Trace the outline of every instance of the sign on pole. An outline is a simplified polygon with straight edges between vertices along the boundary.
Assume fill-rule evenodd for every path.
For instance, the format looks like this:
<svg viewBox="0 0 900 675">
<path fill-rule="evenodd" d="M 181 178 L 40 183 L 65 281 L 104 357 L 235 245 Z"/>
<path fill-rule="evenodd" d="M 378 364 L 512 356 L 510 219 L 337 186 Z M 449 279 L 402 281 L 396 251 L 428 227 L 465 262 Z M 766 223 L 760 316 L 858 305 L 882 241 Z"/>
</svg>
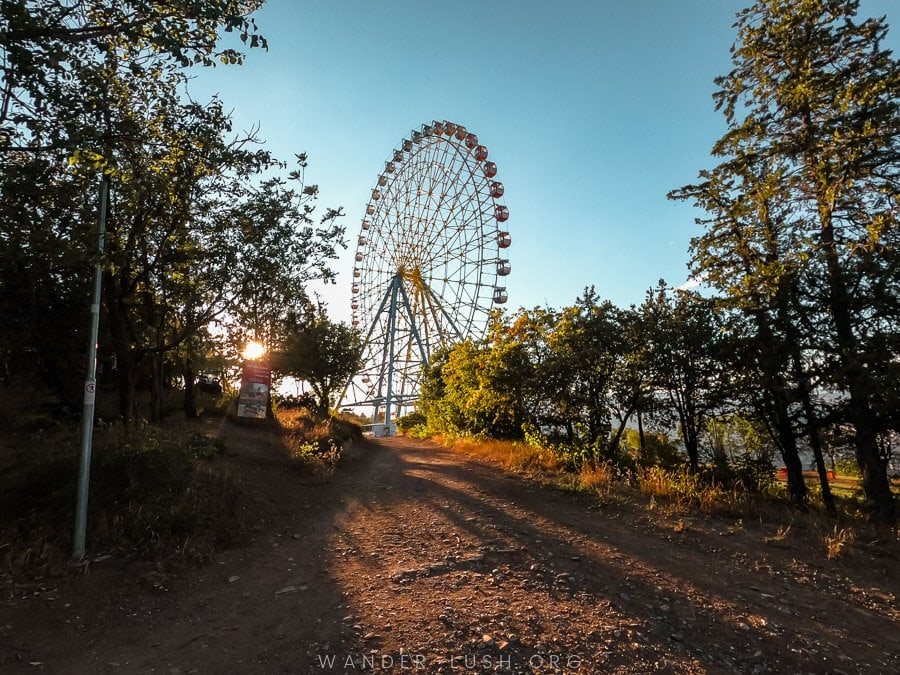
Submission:
<svg viewBox="0 0 900 675">
<path fill-rule="evenodd" d="M 237 411 L 238 417 L 243 417 L 265 419 L 267 410 L 271 383 L 271 370 L 268 364 L 256 361 L 244 361 L 242 378 Z"/>
</svg>

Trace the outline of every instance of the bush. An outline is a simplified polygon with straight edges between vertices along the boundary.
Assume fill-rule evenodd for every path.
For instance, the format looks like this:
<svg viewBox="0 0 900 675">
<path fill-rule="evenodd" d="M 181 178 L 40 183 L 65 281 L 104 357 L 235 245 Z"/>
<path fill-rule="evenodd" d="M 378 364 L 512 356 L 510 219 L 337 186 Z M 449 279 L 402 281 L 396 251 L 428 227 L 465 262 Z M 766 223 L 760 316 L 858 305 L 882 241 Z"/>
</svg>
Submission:
<svg viewBox="0 0 900 675">
<path fill-rule="evenodd" d="M 670 470 L 678 468 L 684 464 L 685 458 L 676 445 L 672 443 L 666 433 L 645 431 L 644 436 L 644 447 L 641 451 L 640 434 L 636 429 L 626 429 L 625 438 L 629 448 L 632 448 L 635 455 L 637 464 L 641 467 L 657 466 Z"/>
<path fill-rule="evenodd" d="M 740 455 L 732 461 L 735 483 L 739 482 L 749 491 L 755 494 L 762 494 L 770 492 L 776 483 L 776 471 L 771 459 L 758 457 L 747 454 Z"/>
<path fill-rule="evenodd" d="M 87 540 L 92 549 L 122 548 L 164 556 L 176 553 L 192 559 L 205 559 L 216 546 L 230 543 L 240 530 L 235 508 L 238 492 L 233 480 L 208 461 L 222 454 L 224 444 L 199 432 L 187 435 L 165 431 L 139 421 L 128 427 L 119 424 L 95 429 L 90 487 Z M 26 572 L 40 574 L 65 560 L 70 552 L 80 450 L 71 429 L 66 431 L 71 440 L 57 439 L 48 453 L 33 453 L 5 476 L 0 491 L 0 534 L 7 545 L 2 550 L 0 568 L 18 574 Z"/>
<path fill-rule="evenodd" d="M 416 427 L 423 427 L 427 426 L 427 418 L 423 412 L 416 410 L 406 415 L 396 419 L 397 428 L 399 432 L 406 434 Z"/>
<path fill-rule="evenodd" d="M 856 460 L 854 459 L 840 459 L 835 461 L 835 465 L 836 473 L 839 475 L 861 479 L 862 477 L 862 473 Z"/>
</svg>

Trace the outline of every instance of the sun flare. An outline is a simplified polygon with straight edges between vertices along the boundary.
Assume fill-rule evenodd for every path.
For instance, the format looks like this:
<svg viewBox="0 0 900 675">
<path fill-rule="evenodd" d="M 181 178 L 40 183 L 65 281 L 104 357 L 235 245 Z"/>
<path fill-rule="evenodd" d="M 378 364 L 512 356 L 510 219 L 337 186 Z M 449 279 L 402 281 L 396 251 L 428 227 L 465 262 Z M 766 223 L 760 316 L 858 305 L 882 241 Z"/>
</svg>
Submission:
<svg viewBox="0 0 900 675">
<path fill-rule="evenodd" d="M 263 356 L 266 350 L 263 344 L 260 343 L 253 340 L 250 340 L 245 347 L 244 351 L 242 353 L 242 357 L 247 360 L 256 360 Z"/>
</svg>

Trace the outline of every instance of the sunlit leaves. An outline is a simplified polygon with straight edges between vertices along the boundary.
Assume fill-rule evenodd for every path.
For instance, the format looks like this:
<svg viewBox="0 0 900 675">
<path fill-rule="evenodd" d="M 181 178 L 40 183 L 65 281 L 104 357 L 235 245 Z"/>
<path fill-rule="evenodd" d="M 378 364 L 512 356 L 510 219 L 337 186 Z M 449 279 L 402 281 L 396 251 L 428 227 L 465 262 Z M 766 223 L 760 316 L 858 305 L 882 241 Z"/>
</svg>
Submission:
<svg viewBox="0 0 900 675">
<path fill-rule="evenodd" d="M 0 126 L 7 137 L 0 150 L 25 146 L 45 148 L 67 146 L 74 140 L 67 126 L 70 104 L 93 95 L 89 89 L 76 93 L 73 102 L 72 86 L 87 83 L 94 71 L 111 68 L 140 77 L 149 65 L 154 76 L 160 76 L 159 66 L 184 68 L 191 65 L 241 64 L 244 55 L 232 48 L 219 46 L 220 31 L 238 30 L 245 44 L 252 48 L 268 48 L 250 14 L 262 4 L 260 0 L 201 0 L 175 4 L 153 0 L 83 0 L 75 5 L 65 0 L 4 0 L 3 5 L 4 24 L 0 29 L 0 47 L 4 84 L 0 114 Z"/>
</svg>

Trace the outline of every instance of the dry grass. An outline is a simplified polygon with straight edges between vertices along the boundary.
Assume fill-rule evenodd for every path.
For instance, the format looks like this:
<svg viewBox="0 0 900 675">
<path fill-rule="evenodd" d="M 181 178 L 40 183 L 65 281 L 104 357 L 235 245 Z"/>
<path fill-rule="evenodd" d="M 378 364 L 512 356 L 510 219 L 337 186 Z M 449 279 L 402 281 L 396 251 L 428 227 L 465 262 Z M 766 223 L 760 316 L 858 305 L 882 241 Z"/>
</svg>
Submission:
<svg viewBox="0 0 900 675">
<path fill-rule="evenodd" d="M 764 538 L 764 543 L 781 543 L 787 540 L 791 531 L 791 525 L 781 525 L 774 536 Z"/>
<path fill-rule="evenodd" d="M 825 535 L 824 540 L 827 558 L 830 560 L 837 558 L 841 553 L 846 545 L 851 544 L 855 538 L 854 532 L 849 528 L 840 528 L 836 524 L 831 534 Z"/>
<path fill-rule="evenodd" d="M 456 451 L 493 462 L 501 466 L 504 470 L 534 478 L 543 478 L 560 474 L 564 469 L 565 463 L 559 456 L 549 450 L 532 446 L 524 443 L 496 440 L 487 440 L 472 438 L 458 438 L 451 441 L 442 437 L 433 439 L 447 445 Z"/>
<path fill-rule="evenodd" d="M 316 421 L 305 409 L 278 410 L 276 417 L 282 431 L 282 440 L 288 456 L 298 469 L 306 473 L 327 475 L 333 472 L 340 458 L 341 452 L 340 442 L 335 439 L 334 428 L 330 421 Z"/>
<path fill-rule="evenodd" d="M 761 538 L 762 543 L 776 547 L 801 546 L 815 551 L 824 542 L 828 559 L 835 559 L 861 540 L 883 540 L 884 531 L 866 533 L 868 526 L 862 516 L 853 511 L 842 514 L 851 524 L 842 527 L 834 525 L 834 519 L 813 501 L 812 508 L 798 509 L 776 494 L 757 494 L 747 491 L 740 481 L 728 486 L 716 481 L 712 474 L 694 475 L 685 468 L 674 470 L 652 467 L 641 469 L 632 474 L 622 474 L 609 462 L 586 461 L 578 463 L 559 453 L 527 443 L 490 440 L 430 437 L 435 441 L 462 453 L 495 463 L 507 471 L 569 491 L 592 492 L 606 502 L 632 503 L 637 494 L 649 499 L 649 508 L 663 518 L 675 517 L 669 526 L 676 534 L 687 529 L 684 516 L 704 515 L 727 520 L 736 519 L 738 530 L 746 523 L 756 523 L 765 528 L 777 529 L 775 533 Z M 888 540 L 900 542 L 900 531 L 894 531 Z"/>
<path fill-rule="evenodd" d="M 617 476 L 614 467 L 608 462 L 603 462 L 592 461 L 583 463 L 579 470 L 578 479 L 578 483 L 581 488 L 585 490 L 607 490 L 617 483 Z"/>
<path fill-rule="evenodd" d="M 637 474 L 637 483 L 639 490 L 657 503 L 661 501 L 667 505 L 667 510 L 676 512 L 695 511 L 706 514 L 741 515 L 749 505 L 750 497 L 739 485 L 729 488 L 715 482 L 707 482 L 700 476 L 690 474 L 686 469 L 673 471 L 655 467 L 648 467 Z"/>
</svg>

